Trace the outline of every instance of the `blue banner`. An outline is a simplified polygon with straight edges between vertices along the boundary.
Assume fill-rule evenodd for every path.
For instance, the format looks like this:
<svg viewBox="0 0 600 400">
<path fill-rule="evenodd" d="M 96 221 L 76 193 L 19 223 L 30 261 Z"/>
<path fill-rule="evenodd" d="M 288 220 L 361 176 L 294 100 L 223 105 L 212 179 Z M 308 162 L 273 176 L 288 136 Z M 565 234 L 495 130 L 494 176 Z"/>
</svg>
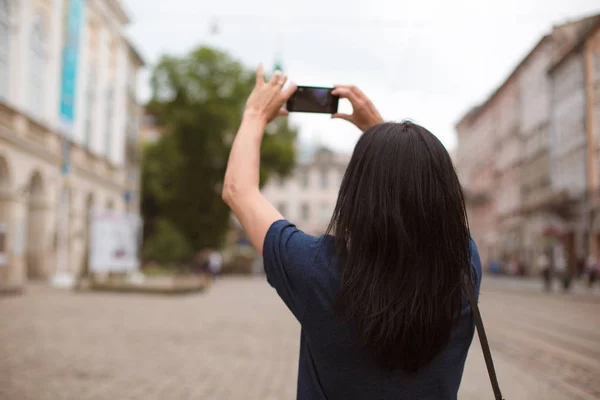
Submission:
<svg viewBox="0 0 600 400">
<path fill-rule="evenodd" d="M 65 135 L 71 136 L 75 117 L 75 112 L 77 83 L 77 76 L 79 52 L 79 43 L 84 20 L 83 16 L 85 4 L 85 0 L 69 0 L 68 7 L 65 43 L 63 49 L 62 73 L 60 103 L 60 116 L 61 124 L 66 132 L 61 132 Z"/>
</svg>

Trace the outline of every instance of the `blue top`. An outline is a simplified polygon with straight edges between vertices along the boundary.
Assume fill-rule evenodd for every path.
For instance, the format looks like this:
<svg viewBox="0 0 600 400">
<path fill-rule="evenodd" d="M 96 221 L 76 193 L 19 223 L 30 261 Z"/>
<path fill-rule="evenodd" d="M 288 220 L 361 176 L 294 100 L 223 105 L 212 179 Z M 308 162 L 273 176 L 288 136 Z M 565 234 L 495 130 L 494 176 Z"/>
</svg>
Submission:
<svg viewBox="0 0 600 400">
<path fill-rule="evenodd" d="M 332 236 L 313 237 L 302 232 L 288 221 L 280 220 L 272 224 L 266 235 L 263 252 L 265 269 L 268 281 L 301 324 L 301 338 L 297 395 L 299 400 L 368 399 L 421 400 L 434 399 L 447 400 L 456 399 L 468 350 L 474 334 L 474 325 L 468 301 L 464 299 L 461 318 L 451 337 L 449 345 L 426 367 L 415 374 L 408 375 L 401 371 L 390 372 L 378 367 L 373 357 L 367 349 L 348 346 L 354 341 L 349 327 L 338 323 L 333 312 L 333 306 L 340 284 L 340 271 L 334 256 L 334 242 Z M 481 267 L 479 255 L 475 244 L 471 241 L 472 260 L 471 264 L 475 275 L 476 291 L 478 296 L 481 279 Z"/>
</svg>

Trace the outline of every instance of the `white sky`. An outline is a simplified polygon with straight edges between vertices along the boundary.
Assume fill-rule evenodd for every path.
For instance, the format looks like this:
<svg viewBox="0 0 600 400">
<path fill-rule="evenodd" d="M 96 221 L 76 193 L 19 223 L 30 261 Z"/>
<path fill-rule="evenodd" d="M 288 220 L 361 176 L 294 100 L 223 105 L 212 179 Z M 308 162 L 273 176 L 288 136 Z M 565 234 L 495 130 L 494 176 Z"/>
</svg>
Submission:
<svg viewBox="0 0 600 400">
<path fill-rule="evenodd" d="M 486 98 L 536 42 L 556 24 L 600 12 L 598 0 L 504 0 L 491 2 L 486 0 L 345 0 L 257 1 L 235 0 L 202 1 L 196 0 L 123 0 L 132 17 L 129 35 L 149 64 L 153 64 L 163 53 L 181 54 L 201 44 L 224 49 L 251 68 L 263 61 L 269 70 L 279 52 L 285 73 L 297 84 L 329 86 L 336 83 L 356 84 L 371 98 L 386 120 L 399 120 L 409 118 L 431 130 L 451 149 L 455 146 L 454 124 L 472 106 Z M 299 129 L 301 143 L 324 144 L 341 151 L 351 152 L 359 134 L 358 130 L 346 122 L 319 115 L 298 114 L 289 117 Z M 149 98 L 146 72 L 143 76 L 142 100 Z M 211 34 L 211 25 L 219 20 L 219 34 Z M 339 110 L 350 110 L 349 105 L 342 103 Z"/>
</svg>

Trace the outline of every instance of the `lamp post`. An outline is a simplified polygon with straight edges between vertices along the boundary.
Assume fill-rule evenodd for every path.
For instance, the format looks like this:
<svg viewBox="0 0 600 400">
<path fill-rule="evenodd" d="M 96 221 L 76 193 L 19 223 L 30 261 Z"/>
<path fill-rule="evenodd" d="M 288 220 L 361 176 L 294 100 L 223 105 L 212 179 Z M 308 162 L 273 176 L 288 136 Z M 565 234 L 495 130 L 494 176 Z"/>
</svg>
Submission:
<svg viewBox="0 0 600 400">
<path fill-rule="evenodd" d="M 73 286 L 74 282 L 73 276 L 69 271 L 69 214 L 70 198 L 69 194 L 70 186 L 70 181 L 68 175 L 63 173 L 62 180 L 59 191 L 59 206 L 57 222 L 57 240 L 56 263 L 55 273 L 52 278 L 52 284 L 58 287 L 69 288 Z"/>
<path fill-rule="evenodd" d="M 55 286 L 68 288 L 73 286 L 74 280 L 69 267 L 69 214 L 70 200 L 69 179 L 71 163 L 71 151 L 75 116 L 77 77 L 79 58 L 79 44 L 84 20 L 85 0 L 70 0 L 62 6 L 67 6 L 67 24 L 65 24 L 65 36 L 63 47 L 60 100 L 60 129 L 63 145 L 61 171 L 62 181 L 59 186 L 57 229 L 57 242 L 56 267 L 55 274 L 52 278 L 52 282 Z"/>
</svg>

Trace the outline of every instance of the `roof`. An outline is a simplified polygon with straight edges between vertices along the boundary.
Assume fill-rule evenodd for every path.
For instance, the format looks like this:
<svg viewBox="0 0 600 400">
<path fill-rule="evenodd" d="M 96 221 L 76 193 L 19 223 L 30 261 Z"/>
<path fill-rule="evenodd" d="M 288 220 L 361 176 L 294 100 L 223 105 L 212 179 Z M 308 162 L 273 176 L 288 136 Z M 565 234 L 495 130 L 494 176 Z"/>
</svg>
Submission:
<svg viewBox="0 0 600 400">
<path fill-rule="evenodd" d="M 505 80 L 484 102 L 470 109 L 455 125 L 456 128 L 464 123 L 470 122 L 477 118 L 481 113 L 499 94 L 511 81 L 515 75 L 519 72 L 522 67 L 542 46 L 546 42 L 552 37 L 548 34 L 543 36 L 522 60 L 514 68 Z"/>
<path fill-rule="evenodd" d="M 127 44 L 129 50 L 135 58 L 140 64 L 141 68 L 147 65 L 145 61 L 137 49 L 131 41 L 131 40 L 125 37 L 126 38 L 124 38 Z"/>
<path fill-rule="evenodd" d="M 299 168 L 303 168 L 326 165 L 327 166 L 347 166 L 351 158 L 351 154 L 340 152 L 336 152 L 327 148 L 322 147 L 311 150 L 310 153 L 306 152 L 303 154 L 301 153 L 301 158 L 297 166 Z"/>
<path fill-rule="evenodd" d="M 600 28 L 600 14 L 584 18 L 577 21 L 571 22 L 555 27 L 554 30 L 557 31 L 563 30 L 571 25 L 577 25 L 580 27 L 574 31 L 575 39 L 567 44 L 568 45 L 561 49 L 559 53 L 554 55 L 554 59 L 548 71 L 550 74 L 556 70 L 571 54 L 581 50 L 586 40 Z"/>
<path fill-rule="evenodd" d="M 560 65 L 570 54 L 580 48 L 588 37 L 594 33 L 600 26 L 600 13 L 573 21 L 568 21 L 562 24 L 555 25 L 551 33 L 544 35 L 530 51 L 517 65 L 501 85 L 482 103 L 470 109 L 455 125 L 456 128 L 465 123 L 469 123 L 476 119 L 482 112 L 510 82 L 515 75 L 519 72 L 522 67 L 542 46 L 547 41 L 561 35 L 564 32 L 570 27 L 574 27 L 577 38 L 568 49 L 561 54 L 552 64 L 548 72 L 550 72 Z"/>
<path fill-rule="evenodd" d="M 115 12 L 117 17 L 119 18 L 121 23 L 125 25 L 129 24 L 131 21 L 128 10 L 127 10 L 122 2 L 118 0 L 107 0 L 106 4 L 110 7 L 111 10 Z"/>
</svg>

